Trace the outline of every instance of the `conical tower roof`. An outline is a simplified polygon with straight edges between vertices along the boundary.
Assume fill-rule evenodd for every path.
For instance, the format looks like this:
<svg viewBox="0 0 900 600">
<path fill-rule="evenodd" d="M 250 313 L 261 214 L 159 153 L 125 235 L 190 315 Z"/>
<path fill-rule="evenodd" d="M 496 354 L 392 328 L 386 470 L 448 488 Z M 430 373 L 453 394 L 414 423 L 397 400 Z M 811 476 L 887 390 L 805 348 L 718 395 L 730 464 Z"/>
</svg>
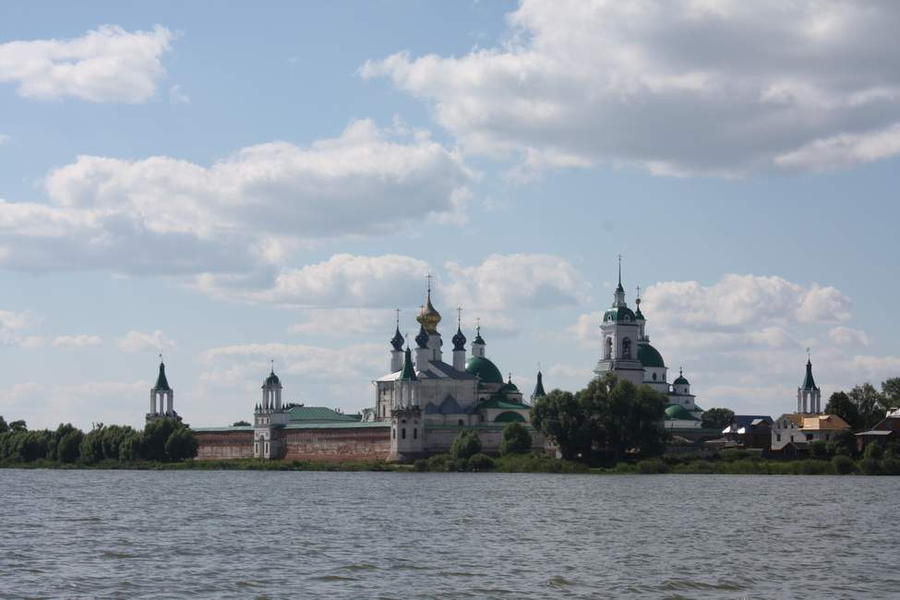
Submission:
<svg viewBox="0 0 900 600">
<path fill-rule="evenodd" d="M 165 366 L 163 362 L 160 362 L 159 369 L 158 377 L 156 381 L 155 385 L 153 389 L 156 391 L 171 391 L 165 372 Z"/>
</svg>

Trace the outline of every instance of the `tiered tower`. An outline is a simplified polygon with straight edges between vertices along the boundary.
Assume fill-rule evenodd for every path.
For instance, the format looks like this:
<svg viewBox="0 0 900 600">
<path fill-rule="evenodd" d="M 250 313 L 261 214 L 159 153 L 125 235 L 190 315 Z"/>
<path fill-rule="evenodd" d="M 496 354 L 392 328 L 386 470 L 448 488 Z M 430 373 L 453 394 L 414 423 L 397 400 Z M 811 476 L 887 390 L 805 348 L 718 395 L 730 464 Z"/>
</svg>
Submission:
<svg viewBox="0 0 900 600">
<path fill-rule="evenodd" d="M 262 402 L 255 407 L 254 416 L 254 457 L 261 458 L 282 458 L 285 450 L 281 431 L 287 423 L 288 417 L 282 406 L 282 393 L 283 387 L 278 376 L 274 372 L 274 364 L 269 375 L 265 380 L 261 388 L 262 392 Z"/>
<path fill-rule="evenodd" d="M 797 391 L 797 412 L 803 414 L 819 414 L 822 412 L 821 401 L 821 390 L 816 386 L 812 372 L 811 358 L 808 353 L 808 359 L 804 381 Z"/>
<path fill-rule="evenodd" d="M 404 363 L 401 375 L 394 383 L 394 403 L 391 413 L 391 448 L 388 460 L 402 462 L 411 460 L 424 455 L 424 422 L 418 396 L 419 381 L 414 370 L 411 352 L 407 347 L 404 357 Z"/>
<path fill-rule="evenodd" d="M 644 370 L 638 356 L 638 343 L 641 337 L 641 327 L 636 318 L 635 314 L 627 305 L 621 275 L 621 257 L 619 257 L 619 278 L 612 305 L 605 313 L 600 327 L 602 332 L 603 346 L 602 355 L 594 371 L 599 376 L 611 372 L 622 379 L 627 380 L 638 386 L 643 383 Z"/>
<path fill-rule="evenodd" d="M 150 410 L 145 417 L 146 422 L 149 423 L 157 419 L 168 417 L 180 419 L 179 415 L 174 411 L 174 392 L 168 383 L 165 371 L 165 366 L 160 354 L 160 360 L 158 376 L 155 384 L 150 391 Z"/>
</svg>

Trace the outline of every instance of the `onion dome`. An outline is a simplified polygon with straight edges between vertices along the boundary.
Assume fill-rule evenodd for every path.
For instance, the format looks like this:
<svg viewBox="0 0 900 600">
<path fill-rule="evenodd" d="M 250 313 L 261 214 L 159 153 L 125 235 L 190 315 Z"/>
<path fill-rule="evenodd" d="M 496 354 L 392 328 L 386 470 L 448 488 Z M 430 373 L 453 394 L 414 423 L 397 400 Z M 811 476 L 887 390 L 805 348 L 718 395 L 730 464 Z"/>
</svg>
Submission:
<svg viewBox="0 0 900 600">
<path fill-rule="evenodd" d="M 476 336 L 472 344 L 486 345 L 480 333 L 480 325 L 476 327 Z"/>
<path fill-rule="evenodd" d="M 687 409 L 680 405 L 672 403 L 665 408 L 665 420 L 690 420 L 695 421 L 697 420 Z"/>
<path fill-rule="evenodd" d="M 504 384 L 502 376 L 499 370 L 493 362 L 486 358 L 482 357 L 472 357 L 467 361 L 466 368 L 466 372 L 479 377 L 482 383 L 487 383 Z"/>
<path fill-rule="evenodd" d="M 399 379 L 402 381 L 416 381 L 417 379 L 413 366 L 410 349 L 407 346 L 405 353 L 403 369 Z"/>
<path fill-rule="evenodd" d="M 683 376 L 683 372 L 682 369 L 679 369 L 679 377 L 674 380 L 673 385 L 690 385 L 688 380 Z"/>
<path fill-rule="evenodd" d="M 419 348 L 426 348 L 429 340 L 429 336 L 424 325 L 421 325 L 418 333 L 414 340 L 417 342 Z"/>
<path fill-rule="evenodd" d="M 638 346 L 637 355 L 643 367 L 665 368 L 665 364 L 661 355 L 653 346 L 648 343 L 640 343 Z"/>
<path fill-rule="evenodd" d="M 276 374 L 275 374 L 273 368 L 270 372 L 269 376 L 265 379 L 263 387 L 280 386 L 280 380 Z"/>
<path fill-rule="evenodd" d="M 636 320 L 644 321 L 645 320 L 644 316 L 641 311 L 640 308 L 641 301 L 638 297 L 635 302 L 636 304 L 636 310 L 634 314 Z"/>
<path fill-rule="evenodd" d="M 453 351 L 465 351 L 466 338 L 458 326 L 458 330 L 452 338 L 452 342 L 454 346 Z"/>
<path fill-rule="evenodd" d="M 431 300 L 431 291 L 429 286 L 427 297 L 427 301 L 416 319 L 424 328 L 427 332 L 432 334 L 436 332 L 437 326 L 441 320 L 441 314 L 433 307 Z"/>
<path fill-rule="evenodd" d="M 520 392 L 516 385 L 512 383 L 511 378 L 511 373 L 507 382 L 501 387 L 499 391 L 505 393 L 516 392 Z"/>
<path fill-rule="evenodd" d="M 171 391 L 165 372 L 165 366 L 163 362 L 160 362 L 159 369 L 158 377 L 155 385 L 153 389 L 155 391 Z"/>
<path fill-rule="evenodd" d="M 390 341 L 391 345 L 395 351 L 402 351 L 404 342 L 404 339 L 399 330 L 398 326 L 393 337 Z"/>
</svg>

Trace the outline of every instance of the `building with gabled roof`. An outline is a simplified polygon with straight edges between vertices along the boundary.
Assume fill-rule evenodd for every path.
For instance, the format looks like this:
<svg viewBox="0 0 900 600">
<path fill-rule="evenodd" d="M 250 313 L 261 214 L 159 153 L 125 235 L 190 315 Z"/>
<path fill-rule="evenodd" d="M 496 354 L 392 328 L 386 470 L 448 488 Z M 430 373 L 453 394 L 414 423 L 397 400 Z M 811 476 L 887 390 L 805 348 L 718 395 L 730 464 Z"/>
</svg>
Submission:
<svg viewBox="0 0 900 600">
<path fill-rule="evenodd" d="M 784 414 L 774 420 L 771 432 L 771 450 L 776 451 L 781 450 L 789 445 L 799 448 L 805 447 L 810 443 L 816 441 L 830 441 L 836 433 L 845 430 L 849 430 L 850 426 L 840 416 L 821 413 L 821 390 L 815 384 L 812 372 L 811 358 L 808 357 L 805 376 L 803 382 L 797 391 L 797 412 Z"/>
</svg>

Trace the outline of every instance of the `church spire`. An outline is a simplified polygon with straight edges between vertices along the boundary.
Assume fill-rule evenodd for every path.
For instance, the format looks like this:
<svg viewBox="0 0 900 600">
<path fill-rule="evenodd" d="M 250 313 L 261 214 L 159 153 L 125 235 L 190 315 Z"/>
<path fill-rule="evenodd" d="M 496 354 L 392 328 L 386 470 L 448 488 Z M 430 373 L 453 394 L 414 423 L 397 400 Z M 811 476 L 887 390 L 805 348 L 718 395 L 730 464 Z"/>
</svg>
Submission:
<svg viewBox="0 0 900 600">
<path fill-rule="evenodd" d="M 618 284 L 614 294 L 614 298 L 613 307 L 620 307 L 627 306 L 625 300 L 625 292 L 622 283 L 621 254 L 618 257 Z"/>
<path fill-rule="evenodd" d="M 540 368 L 537 373 L 537 379 L 535 387 L 533 392 L 531 396 L 531 400 L 533 401 L 541 397 L 546 396 L 542 380 L 542 373 Z"/>
</svg>

